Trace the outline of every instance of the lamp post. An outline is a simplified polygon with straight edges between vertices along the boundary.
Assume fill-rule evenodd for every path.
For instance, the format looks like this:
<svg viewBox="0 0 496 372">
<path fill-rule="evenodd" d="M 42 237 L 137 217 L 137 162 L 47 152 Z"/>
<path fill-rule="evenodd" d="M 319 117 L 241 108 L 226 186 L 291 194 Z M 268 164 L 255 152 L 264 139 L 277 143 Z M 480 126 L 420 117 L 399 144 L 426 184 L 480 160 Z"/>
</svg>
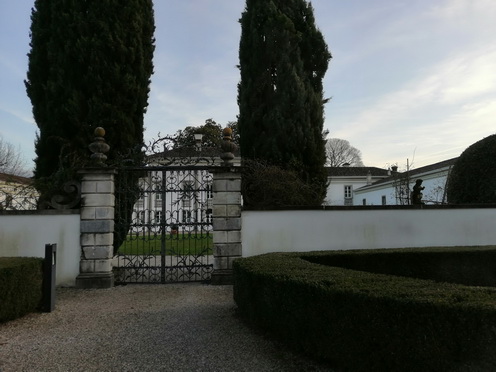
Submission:
<svg viewBox="0 0 496 372">
<path fill-rule="evenodd" d="M 196 148 L 197 151 L 201 151 L 202 146 L 202 142 L 203 134 L 199 133 L 195 133 L 194 136 Z"/>
</svg>

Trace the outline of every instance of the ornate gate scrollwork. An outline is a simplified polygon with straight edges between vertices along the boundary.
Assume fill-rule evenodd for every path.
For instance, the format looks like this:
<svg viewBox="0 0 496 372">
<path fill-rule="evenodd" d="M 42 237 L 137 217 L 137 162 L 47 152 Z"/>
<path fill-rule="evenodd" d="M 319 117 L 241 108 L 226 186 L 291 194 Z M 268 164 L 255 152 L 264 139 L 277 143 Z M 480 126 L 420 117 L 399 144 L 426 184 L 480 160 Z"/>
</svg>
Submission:
<svg viewBox="0 0 496 372">
<path fill-rule="evenodd" d="M 114 260 L 114 274 L 116 283 L 161 283 L 199 281 L 209 281 L 213 271 L 212 192 L 213 177 L 209 170 L 218 157 L 219 149 L 209 149 L 201 152 L 198 148 L 170 148 L 171 139 L 162 139 L 162 142 L 156 141 L 146 148 L 147 160 L 150 165 L 142 167 L 120 169 L 119 172 L 137 172 L 139 176 L 139 190 L 136 196 L 136 189 L 126 190 L 126 185 L 115 185 L 122 195 L 128 194 L 137 197 L 132 213 L 130 226 L 125 240 L 119 248 Z"/>
</svg>

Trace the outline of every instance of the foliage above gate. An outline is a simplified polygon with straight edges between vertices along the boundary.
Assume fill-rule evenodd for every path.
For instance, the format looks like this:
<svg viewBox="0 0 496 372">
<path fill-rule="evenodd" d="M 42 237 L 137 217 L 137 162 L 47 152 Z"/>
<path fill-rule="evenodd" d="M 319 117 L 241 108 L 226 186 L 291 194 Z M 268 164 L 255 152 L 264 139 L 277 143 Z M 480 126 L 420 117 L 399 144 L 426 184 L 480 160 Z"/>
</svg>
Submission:
<svg viewBox="0 0 496 372">
<path fill-rule="evenodd" d="M 174 136 L 166 136 L 162 137 L 159 132 L 158 138 L 151 141 L 146 145 L 143 146 L 143 152 L 145 155 L 145 161 L 146 165 L 165 166 L 176 166 L 199 165 L 211 166 L 220 164 L 220 159 L 221 149 L 217 147 L 203 147 L 201 140 L 197 140 L 194 146 L 182 146 L 180 137 L 176 135 Z"/>
</svg>

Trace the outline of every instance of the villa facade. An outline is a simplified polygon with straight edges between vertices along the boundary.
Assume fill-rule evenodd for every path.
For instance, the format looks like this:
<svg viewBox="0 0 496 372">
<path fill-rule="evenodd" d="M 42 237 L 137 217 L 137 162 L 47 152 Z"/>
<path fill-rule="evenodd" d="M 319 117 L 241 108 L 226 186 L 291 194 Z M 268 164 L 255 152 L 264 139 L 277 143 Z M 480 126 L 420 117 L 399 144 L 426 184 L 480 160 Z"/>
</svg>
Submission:
<svg viewBox="0 0 496 372">
<path fill-rule="evenodd" d="M 422 179 L 422 203 L 427 204 L 444 204 L 448 203 L 446 192 L 450 172 L 457 158 L 453 158 L 441 162 L 404 172 L 399 172 L 392 170 L 389 176 L 371 184 L 365 185 L 359 188 L 354 191 L 354 205 L 407 205 L 411 204 L 411 192 L 417 179 Z"/>
</svg>

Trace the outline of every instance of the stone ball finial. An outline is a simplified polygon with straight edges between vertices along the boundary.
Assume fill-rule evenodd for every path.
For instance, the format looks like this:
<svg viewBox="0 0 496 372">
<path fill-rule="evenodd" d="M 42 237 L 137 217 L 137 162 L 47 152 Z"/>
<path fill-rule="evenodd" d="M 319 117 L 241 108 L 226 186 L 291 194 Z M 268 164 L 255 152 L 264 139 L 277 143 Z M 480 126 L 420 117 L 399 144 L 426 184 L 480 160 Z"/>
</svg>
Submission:
<svg viewBox="0 0 496 372">
<path fill-rule="evenodd" d="M 223 161 L 224 165 L 229 166 L 231 166 L 233 162 L 234 156 L 234 152 L 236 151 L 237 147 L 232 141 L 232 129 L 227 127 L 223 129 L 223 140 L 221 144 L 222 153 L 220 157 Z"/>
<path fill-rule="evenodd" d="M 109 151 L 110 147 L 105 141 L 104 136 L 106 131 L 101 127 L 97 127 L 94 131 L 94 135 L 95 137 L 93 142 L 89 146 L 89 148 L 92 153 L 91 158 L 93 161 L 94 165 L 99 166 L 106 166 L 105 161 L 108 157 L 104 154 Z"/>
<path fill-rule="evenodd" d="M 96 127 L 98 128 L 95 128 L 94 132 L 94 136 L 97 137 L 104 137 L 106 132 L 105 133 L 105 129 L 101 127 Z"/>
</svg>

